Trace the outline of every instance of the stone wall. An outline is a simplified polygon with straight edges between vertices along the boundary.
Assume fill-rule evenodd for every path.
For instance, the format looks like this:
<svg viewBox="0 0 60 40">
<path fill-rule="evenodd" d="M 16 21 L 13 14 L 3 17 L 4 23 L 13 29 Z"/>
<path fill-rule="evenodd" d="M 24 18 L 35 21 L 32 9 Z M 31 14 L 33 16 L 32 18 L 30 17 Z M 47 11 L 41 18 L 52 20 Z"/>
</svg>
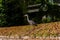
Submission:
<svg viewBox="0 0 60 40">
<path fill-rule="evenodd" d="M 18 36 L 0 36 L 0 40 L 60 40 L 60 37 L 34 37 L 36 38 L 32 37 L 34 38 L 27 36 L 20 37 Z"/>
</svg>

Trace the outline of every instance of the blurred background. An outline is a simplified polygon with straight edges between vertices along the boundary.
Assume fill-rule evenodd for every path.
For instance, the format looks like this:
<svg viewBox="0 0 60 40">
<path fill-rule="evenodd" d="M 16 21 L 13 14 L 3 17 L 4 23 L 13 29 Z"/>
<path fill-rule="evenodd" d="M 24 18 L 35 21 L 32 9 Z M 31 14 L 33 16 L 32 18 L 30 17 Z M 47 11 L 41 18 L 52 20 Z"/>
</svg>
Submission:
<svg viewBox="0 0 60 40">
<path fill-rule="evenodd" d="M 23 16 L 26 14 L 28 14 L 30 19 L 34 20 L 37 24 L 44 23 L 52 22 L 59 21 L 60 21 L 60 0 L 0 0 L 0 26 L 13 26 L 17 25 L 15 26 L 22 25 L 27 25 L 28 23 L 25 17 Z"/>
</svg>

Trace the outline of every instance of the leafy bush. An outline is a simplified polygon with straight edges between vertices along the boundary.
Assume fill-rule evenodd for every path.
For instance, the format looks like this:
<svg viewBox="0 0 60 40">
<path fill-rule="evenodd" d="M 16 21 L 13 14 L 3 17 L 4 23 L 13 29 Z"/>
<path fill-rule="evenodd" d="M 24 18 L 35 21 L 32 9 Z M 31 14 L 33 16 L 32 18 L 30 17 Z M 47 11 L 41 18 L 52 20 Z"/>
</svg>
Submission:
<svg viewBox="0 0 60 40">
<path fill-rule="evenodd" d="M 48 21 L 46 22 L 51 22 L 52 21 L 52 17 L 48 15 L 46 20 Z"/>
<path fill-rule="evenodd" d="M 6 15 L 2 13 L 0 13 L 0 26 L 4 26 L 6 23 Z"/>
<path fill-rule="evenodd" d="M 0 0 L 0 26 L 5 26 L 7 22 L 6 19 L 6 13 L 5 15 L 4 10 L 5 12 L 3 4 L 3 0 Z"/>
</svg>

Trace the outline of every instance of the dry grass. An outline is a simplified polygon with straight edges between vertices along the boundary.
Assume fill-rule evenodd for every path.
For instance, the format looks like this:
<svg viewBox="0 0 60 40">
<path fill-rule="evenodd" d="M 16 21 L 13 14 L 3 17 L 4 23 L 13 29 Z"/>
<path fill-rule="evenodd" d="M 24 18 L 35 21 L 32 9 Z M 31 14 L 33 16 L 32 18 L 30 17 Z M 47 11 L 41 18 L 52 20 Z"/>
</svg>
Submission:
<svg viewBox="0 0 60 40">
<path fill-rule="evenodd" d="M 52 23 L 39 24 L 37 25 L 39 26 L 32 26 L 28 25 L 24 26 L 14 26 L 8 27 L 0 28 L 0 35 L 8 36 L 13 35 L 13 36 L 16 35 L 22 36 L 26 35 L 34 37 L 32 36 L 60 36 L 60 22 L 50 22 Z"/>
</svg>

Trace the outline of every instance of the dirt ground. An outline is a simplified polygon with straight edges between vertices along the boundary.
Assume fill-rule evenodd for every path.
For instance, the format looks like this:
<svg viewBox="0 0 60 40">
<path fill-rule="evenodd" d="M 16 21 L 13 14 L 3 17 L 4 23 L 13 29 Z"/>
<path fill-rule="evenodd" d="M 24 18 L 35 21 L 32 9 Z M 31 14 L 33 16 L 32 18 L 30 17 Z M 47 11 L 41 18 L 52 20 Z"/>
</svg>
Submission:
<svg viewBox="0 0 60 40">
<path fill-rule="evenodd" d="M 27 36 L 34 37 L 39 36 L 43 37 L 52 36 L 58 36 L 59 38 L 60 34 L 60 22 L 50 22 L 52 23 L 48 23 L 36 24 L 39 26 L 32 26 L 28 25 L 22 26 L 17 26 L 5 27 L 2 28 L 1 26 L 0 31 L 0 35 L 6 36 L 10 36 L 10 35 L 14 36 L 18 35 L 19 36 Z"/>
</svg>

